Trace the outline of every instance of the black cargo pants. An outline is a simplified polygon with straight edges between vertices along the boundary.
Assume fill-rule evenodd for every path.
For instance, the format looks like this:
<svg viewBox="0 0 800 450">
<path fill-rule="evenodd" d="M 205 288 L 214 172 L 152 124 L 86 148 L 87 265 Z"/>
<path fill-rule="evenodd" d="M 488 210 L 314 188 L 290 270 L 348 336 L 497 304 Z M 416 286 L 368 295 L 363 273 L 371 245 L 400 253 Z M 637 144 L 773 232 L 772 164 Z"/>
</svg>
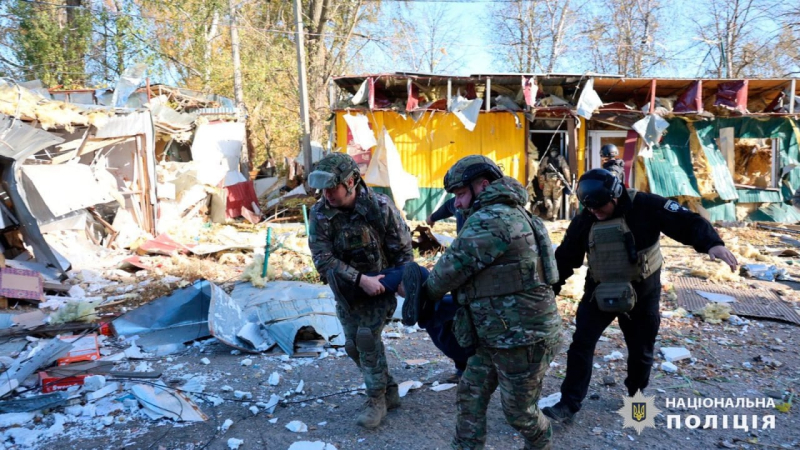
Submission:
<svg viewBox="0 0 800 450">
<path fill-rule="evenodd" d="M 581 403 L 587 394 L 592 372 L 595 347 L 604 330 L 617 318 L 628 349 L 627 376 L 624 382 L 631 396 L 648 385 L 653 359 L 654 347 L 660 324 L 659 302 L 661 293 L 660 269 L 642 282 L 632 283 L 637 295 L 637 300 L 633 309 L 625 315 L 600 311 L 592 296 L 596 284 L 587 273 L 584 295 L 578 307 L 576 317 L 576 328 L 567 355 L 567 374 L 561 386 L 562 400 L 574 413 L 581 409 Z"/>
</svg>

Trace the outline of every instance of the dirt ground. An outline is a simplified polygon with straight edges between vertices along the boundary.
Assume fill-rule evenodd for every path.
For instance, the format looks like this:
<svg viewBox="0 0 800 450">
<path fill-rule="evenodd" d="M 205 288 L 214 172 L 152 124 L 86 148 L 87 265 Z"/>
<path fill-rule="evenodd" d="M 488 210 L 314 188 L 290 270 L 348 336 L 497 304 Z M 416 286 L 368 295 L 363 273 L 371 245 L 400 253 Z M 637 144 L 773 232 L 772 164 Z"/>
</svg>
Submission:
<svg viewBox="0 0 800 450">
<path fill-rule="evenodd" d="M 132 381 L 114 398 L 127 406 L 104 416 L 87 410 L 79 418 L 60 408 L 36 417 L 37 429 L 48 427 L 59 431 L 26 447 L 19 445 L 11 448 L 130 449 L 229 449 L 229 439 L 242 439 L 241 449 L 287 449 L 299 441 L 319 441 L 342 449 L 447 449 L 455 428 L 455 388 L 438 392 L 430 390 L 434 383 L 443 383 L 454 371 L 452 364 L 435 348 L 423 330 L 409 329 L 394 321 L 384 335 L 390 369 L 397 381 L 418 381 L 425 384 L 402 399 L 402 408 L 391 412 L 377 430 L 365 430 L 355 425 L 355 418 L 365 400 L 360 372 L 342 352 L 333 350 L 324 358 L 290 358 L 280 352 L 262 355 L 232 354 L 232 348 L 212 339 L 197 342 L 182 354 L 125 362 L 114 370 L 162 370 L 161 381 L 173 388 L 185 387 L 187 381 L 203 388 L 191 396 L 208 418 L 206 422 L 177 423 L 167 419 L 153 420 L 147 417 L 129 394 Z M 747 325 L 712 324 L 692 315 L 686 317 L 662 318 L 655 365 L 645 395 L 655 396 L 655 406 L 663 411 L 655 419 L 656 428 L 645 428 L 641 434 L 623 426 L 623 419 L 617 412 L 623 405 L 626 348 L 615 322 L 597 345 L 590 392 L 573 424 L 554 426 L 553 449 L 730 448 L 800 448 L 800 426 L 796 407 L 785 408 L 798 392 L 798 333 L 800 327 L 785 323 L 751 318 Z M 720 265 L 684 246 L 663 238 L 664 257 L 662 311 L 667 317 L 678 308 L 672 286 L 678 276 L 696 276 L 737 289 L 755 289 L 753 281 L 724 271 Z M 800 257 L 778 259 L 771 250 L 786 247 L 776 235 L 751 228 L 719 228 L 721 234 L 743 263 L 778 264 L 799 280 Z M 582 288 L 581 275 L 576 275 L 566 285 L 558 302 L 563 322 L 563 344 L 544 380 L 543 397 L 557 393 L 566 370 L 566 351 L 572 338 L 574 313 Z M 232 281 L 248 262 L 243 257 L 228 265 L 208 259 L 165 257 L 153 259 L 165 274 L 187 281 L 215 273 L 217 281 Z M 522 439 L 505 421 L 497 392 L 489 405 L 487 449 L 501 450 L 522 448 Z M 700 400 L 707 399 L 769 398 L 786 410 L 729 408 L 667 409 L 666 399 Z M 676 362 L 678 373 L 661 371 L 659 347 L 686 347 L 693 358 Z M 718 415 L 718 429 L 688 429 L 684 421 L 691 415 Z M 787 283 L 780 296 L 800 312 L 800 283 Z M 758 429 L 733 429 L 734 415 L 758 416 Z M 560 242 L 567 224 L 548 224 L 553 243 Z M 271 415 L 263 407 L 273 393 L 284 398 Z M 309 431 L 296 434 L 285 427 L 292 421 L 303 421 Z M 681 415 L 681 429 L 668 429 L 666 415 Z M 283 264 L 292 264 L 290 271 L 300 273 L 298 260 L 288 253 Z M 775 416 L 775 429 L 761 429 L 763 416 Z M 453 224 L 437 224 L 436 232 L 452 234 Z M 604 357 L 618 350 L 623 359 L 607 362 Z M 142 302 L 163 294 L 140 292 Z M 268 381 L 273 373 L 280 374 L 280 382 L 273 386 Z M 236 390 L 252 394 L 252 399 L 236 397 Z M 728 416 L 728 428 L 722 429 L 722 415 Z M 233 421 L 229 429 L 223 430 L 225 420 Z M 64 420 L 62 432 L 55 420 Z M 139 303 L 122 305 L 134 309 Z"/>
<path fill-rule="evenodd" d="M 231 355 L 230 348 L 212 340 L 181 355 L 152 361 L 153 368 L 163 370 L 167 384 L 181 384 L 190 377 L 204 377 L 205 392 L 227 399 L 217 407 L 208 402 L 198 403 L 210 419 L 204 423 L 176 424 L 169 420 L 151 421 L 143 417 L 133 417 L 92 434 L 91 430 L 68 428 L 63 436 L 42 444 L 41 448 L 106 449 L 227 449 L 229 438 L 243 439 L 242 448 L 287 449 L 295 441 L 323 441 L 341 449 L 448 449 L 455 421 L 455 388 L 438 393 L 430 390 L 431 382 L 442 381 L 453 372 L 452 364 L 437 351 L 423 330 L 394 339 L 385 338 L 391 372 L 398 381 L 417 380 L 426 383 L 421 389 L 409 391 L 399 410 L 391 411 L 379 429 L 370 432 L 355 425 L 354 418 L 364 401 L 363 390 L 336 395 L 335 392 L 357 390 L 362 380 L 354 364 L 344 356 L 318 359 L 273 356 Z M 622 427 L 622 418 L 615 411 L 623 405 L 625 366 L 621 361 L 605 362 L 602 357 L 616 350 L 626 353 L 618 330 L 613 324 L 597 347 L 595 362 L 601 367 L 594 370 L 588 398 L 573 424 L 555 426 L 553 449 L 590 448 L 646 448 L 661 449 L 684 448 L 798 448 L 800 444 L 800 425 L 794 408 L 785 414 L 774 410 L 701 409 L 694 411 L 666 410 L 665 398 L 764 398 L 777 392 L 796 391 L 798 359 L 796 327 L 769 321 L 752 321 L 748 332 L 725 335 L 727 340 L 709 338 L 720 325 L 704 325 L 696 319 L 664 319 L 658 346 L 687 346 L 696 360 L 679 362 L 680 374 L 670 375 L 655 369 L 647 394 L 656 396 L 656 406 L 666 412 L 656 418 L 656 429 L 646 429 L 640 434 Z M 734 430 L 731 422 L 728 430 L 667 429 L 665 414 L 721 414 L 776 415 L 775 430 Z M 498 394 L 494 395 L 489 409 L 487 449 L 521 449 L 521 439 L 504 420 Z M 232 393 L 221 390 L 224 385 L 253 394 L 254 399 L 268 400 L 270 394 L 293 390 L 303 380 L 303 393 L 289 397 L 290 404 L 279 405 L 271 416 L 262 412 L 255 416 L 249 409 L 253 402 L 236 401 Z M 564 373 L 567 355 L 562 349 L 544 382 L 544 395 L 557 392 Z M 752 358 L 770 354 L 783 364 L 777 368 L 763 367 Z M 293 433 L 284 427 L 292 420 L 300 420 L 309 427 L 307 433 Z M 270 386 L 267 380 L 272 372 L 281 373 L 280 385 Z M 429 364 L 410 366 L 403 361 L 427 358 Z M 218 429 L 227 418 L 234 423 L 224 434 Z M 616 386 L 604 386 L 603 376 L 614 376 Z M 247 357 L 255 362 L 247 368 L 240 363 Z M 199 362 L 204 356 L 213 362 L 208 366 Z M 567 328 L 564 339 L 569 343 L 571 333 Z M 744 362 L 751 362 L 752 369 L 743 368 Z M 785 351 L 770 350 L 783 347 Z"/>
</svg>

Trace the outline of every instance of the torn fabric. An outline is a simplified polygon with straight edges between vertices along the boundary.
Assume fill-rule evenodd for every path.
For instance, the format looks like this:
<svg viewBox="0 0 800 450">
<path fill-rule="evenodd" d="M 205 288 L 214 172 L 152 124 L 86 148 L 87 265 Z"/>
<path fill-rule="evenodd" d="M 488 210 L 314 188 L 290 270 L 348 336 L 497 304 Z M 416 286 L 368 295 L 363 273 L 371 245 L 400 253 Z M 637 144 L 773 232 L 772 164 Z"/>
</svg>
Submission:
<svg viewBox="0 0 800 450">
<path fill-rule="evenodd" d="M 420 196 L 417 177 L 404 170 L 400 155 L 385 127 L 379 139 L 372 159 L 364 177 L 365 182 L 371 185 L 390 188 L 396 205 L 401 211 L 407 200 L 419 198 Z"/>
<path fill-rule="evenodd" d="M 363 150 L 367 150 L 377 145 L 374 133 L 370 127 L 367 117 L 361 114 L 351 115 L 348 114 L 343 116 L 353 138 L 353 142 Z"/>
</svg>

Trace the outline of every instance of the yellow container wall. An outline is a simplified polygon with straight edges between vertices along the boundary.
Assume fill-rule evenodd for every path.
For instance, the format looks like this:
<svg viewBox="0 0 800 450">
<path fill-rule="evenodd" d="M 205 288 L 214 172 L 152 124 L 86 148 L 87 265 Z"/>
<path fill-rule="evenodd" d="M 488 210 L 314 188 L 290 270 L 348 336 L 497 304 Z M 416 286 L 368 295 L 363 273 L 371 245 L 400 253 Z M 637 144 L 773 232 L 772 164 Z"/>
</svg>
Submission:
<svg viewBox="0 0 800 450">
<path fill-rule="evenodd" d="M 476 127 L 472 132 L 467 131 L 455 115 L 442 112 L 426 112 L 417 122 L 392 111 L 358 112 L 336 111 L 336 146 L 343 151 L 347 146 L 347 128 L 343 115 L 365 113 L 377 137 L 385 126 L 398 150 L 405 170 L 418 177 L 420 188 L 443 188 L 443 176 L 451 166 L 462 157 L 474 154 L 483 154 L 501 165 L 506 174 L 525 184 L 525 143 L 526 123 L 523 113 L 516 113 L 517 119 L 510 112 L 481 112 Z"/>
</svg>

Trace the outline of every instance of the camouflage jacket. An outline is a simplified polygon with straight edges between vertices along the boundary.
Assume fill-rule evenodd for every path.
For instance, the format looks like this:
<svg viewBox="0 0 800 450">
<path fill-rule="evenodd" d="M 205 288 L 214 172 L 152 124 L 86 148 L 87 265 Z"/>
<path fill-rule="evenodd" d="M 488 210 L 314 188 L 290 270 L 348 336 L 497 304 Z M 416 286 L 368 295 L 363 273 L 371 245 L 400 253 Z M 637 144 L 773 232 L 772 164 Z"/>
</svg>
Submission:
<svg viewBox="0 0 800 450">
<path fill-rule="evenodd" d="M 467 308 L 480 345 L 495 348 L 511 348 L 531 344 L 544 338 L 551 338 L 559 332 L 560 320 L 550 285 L 559 281 L 551 242 L 543 223 L 537 218 L 531 217 L 523 208 L 528 199 L 525 188 L 513 178 L 505 177 L 490 184 L 478 197 L 461 232 L 435 265 L 425 286 L 430 298 L 438 300 L 447 292 L 458 289 L 458 301 Z"/>
<path fill-rule="evenodd" d="M 363 184 L 357 187 L 357 197 L 354 209 L 350 211 L 331 207 L 323 197 L 311 208 L 309 220 L 309 245 L 316 268 L 323 280 L 328 270 L 333 269 L 342 279 L 355 283 L 359 273 L 377 272 L 389 267 L 397 267 L 413 260 L 410 231 L 394 204 L 387 196 L 375 193 Z"/>
<path fill-rule="evenodd" d="M 571 182 L 571 173 L 569 165 L 563 156 L 559 155 L 555 158 L 553 158 L 548 155 L 541 160 L 539 167 L 538 176 L 539 184 L 543 184 L 548 173 L 553 173 L 549 167 L 550 165 L 563 175 L 567 182 Z"/>
</svg>

